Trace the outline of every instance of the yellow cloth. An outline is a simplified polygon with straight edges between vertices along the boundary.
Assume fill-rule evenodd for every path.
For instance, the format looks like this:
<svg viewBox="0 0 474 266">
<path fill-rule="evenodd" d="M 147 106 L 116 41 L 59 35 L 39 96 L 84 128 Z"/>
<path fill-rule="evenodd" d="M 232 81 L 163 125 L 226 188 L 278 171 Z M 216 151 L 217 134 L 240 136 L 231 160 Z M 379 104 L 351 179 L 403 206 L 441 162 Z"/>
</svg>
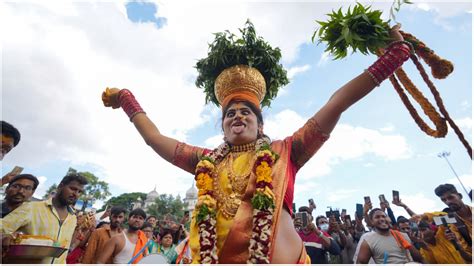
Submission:
<svg viewBox="0 0 474 266">
<path fill-rule="evenodd" d="M 219 210 L 217 213 L 217 222 L 218 226 L 216 227 L 217 233 L 217 253 L 218 255 L 225 241 L 234 220 L 225 218 L 223 214 Z M 238 157 L 233 160 L 232 170 L 234 175 L 241 175 L 249 172 L 249 167 L 253 167 L 252 160 L 255 154 L 255 150 L 250 152 L 245 152 L 238 155 Z M 199 253 L 200 248 L 199 243 L 199 236 L 197 224 L 195 218 L 197 215 L 196 209 L 193 214 L 193 218 L 191 222 L 190 233 L 190 246 L 192 254 L 193 263 L 199 263 L 200 258 Z M 227 167 L 217 167 L 217 169 L 220 169 L 219 176 L 219 186 L 224 189 L 225 193 L 229 195 L 232 191 L 232 187 L 229 178 L 228 179 Z"/>
<path fill-rule="evenodd" d="M 77 222 L 76 216 L 73 213 L 72 209 L 68 208 L 69 212 L 62 225 L 60 225 L 59 215 L 52 205 L 52 199 L 42 201 L 25 203 L 0 220 L 0 229 L 2 234 L 10 234 L 17 231 L 20 231 L 26 234 L 47 236 L 55 240 L 62 247 L 69 248 Z M 44 264 L 65 264 L 66 262 L 67 252 L 64 252 L 62 256 L 54 259 L 50 257 L 46 258 L 41 262 Z"/>
<path fill-rule="evenodd" d="M 426 248 L 422 247 L 419 251 L 427 263 L 432 264 L 463 264 L 467 263 L 462 257 L 451 242 L 445 238 L 444 233 L 445 229 L 444 226 L 440 226 L 437 231 L 435 236 L 436 244 L 432 245 L 428 243 Z"/>
</svg>

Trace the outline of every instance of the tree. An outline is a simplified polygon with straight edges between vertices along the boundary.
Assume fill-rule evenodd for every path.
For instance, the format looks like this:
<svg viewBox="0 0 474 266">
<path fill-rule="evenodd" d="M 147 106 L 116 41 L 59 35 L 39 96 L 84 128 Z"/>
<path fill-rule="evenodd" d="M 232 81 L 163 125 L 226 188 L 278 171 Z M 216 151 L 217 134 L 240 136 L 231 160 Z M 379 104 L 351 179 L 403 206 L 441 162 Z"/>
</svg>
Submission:
<svg viewBox="0 0 474 266">
<path fill-rule="evenodd" d="M 174 196 L 166 194 L 161 194 L 155 199 L 155 203 L 148 207 L 147 214 L 154 215 L 158 217 L 158 219 L 162 219 L 166 214 L 171 214 L 179 221 L 184 214 L 184 210 L 185 206 L 179 195 L 175 198 Z"/>
<path fill-rule="evenodd" d="M 43 199 L 47 199 L 51 193 L 56 191 L 57 189 L 57 184 L 52 184 L 54 185 L 51 185 L 45 193 L 43 197 Z"/>
<path fill-rule="evenodd" d="M 105 208 L 105 205 L 112 206 L 119 206 L 124 207 L 128 210 L 130 210 L 132 206 L 131 207 L 132 203 L 136 201 L 139 196 L 141 199 L 145 199 L 147 194 L 145 193 L 138 192 L 134 192 L 132 193 L 124 193 L 116 197 L 113 197 L 108 200 L 102 208 Z"/>
</svg>

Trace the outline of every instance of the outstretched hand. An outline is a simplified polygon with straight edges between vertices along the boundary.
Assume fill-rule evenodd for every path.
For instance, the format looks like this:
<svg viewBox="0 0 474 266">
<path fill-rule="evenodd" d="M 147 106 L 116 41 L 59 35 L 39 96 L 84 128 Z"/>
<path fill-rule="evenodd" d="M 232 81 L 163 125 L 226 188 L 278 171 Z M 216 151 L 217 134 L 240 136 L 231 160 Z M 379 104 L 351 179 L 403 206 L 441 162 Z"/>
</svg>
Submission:
<svg viewBox="0 0 474 266">
<path fill-rule="evenodd" d="M 391 28 L 390 32 L 390 36 L 393 41 L 403 41 L 404 39 L 400 32 L 399 31 L 401 27 L 401 25 L 402 24 L 398 23 L 396 25 Z"/>
<path fill-rule="evenodd" d="M 108 88 L 108 86 L 102 94 L 102 100 L 105 107 L 111 107 L 114 109 L 116 109 L 120 107 L 120 104 L 118 98 L 120 90 L 116 88 Z"/>
</svg>

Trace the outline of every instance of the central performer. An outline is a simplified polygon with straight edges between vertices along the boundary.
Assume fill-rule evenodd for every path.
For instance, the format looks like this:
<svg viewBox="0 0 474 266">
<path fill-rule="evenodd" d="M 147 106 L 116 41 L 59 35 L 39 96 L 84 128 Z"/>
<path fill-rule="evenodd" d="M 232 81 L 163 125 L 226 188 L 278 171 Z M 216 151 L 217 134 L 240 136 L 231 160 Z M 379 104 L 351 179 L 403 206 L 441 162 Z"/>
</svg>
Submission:
<svg viewBox="0 0 474 266">
<path fill-rule="evenodd" d="M 261 109 L 263 105 L 268 105 L 268 100 L 274 98 L 276 94 L 273 87 L 275 79 L 280 78 L 280 85 L 285 85 L 288 81 L 284 70 L 284 77 L 272 77 L 276 71 L 266 71 L 265 67 L 253 68 L 257 64 L 237 64 L 218 71 L 212 83 L 213 89 L 207 99 L 215 99 L 222 109 L 222 127 L 225 141 L 215 149 L 210 150 L 189 145 L 163 135 L 145 113 L 131 92 L 125 89 L 106 89 L 101 96 L 105 106 L 115 108 L 122 107 L 145 141 L 150 146 L 162 157 L 173 164 L 195 175 L 196 183 L 199 190 L 198 202 L 192 216 L 189 244 L 192 252 L 193 263 L 287 263 L 310 263 L 301 239 L 295 230 L 291 216 L 294 193 L 295 175 L 326 141 L 343 112 L 371 91 L 398 68 L 409 58 L 411 50 L 398 31 L 397 26 L 392 29 L 391 36 L 394 41 L 386 47 L 384 55 L 365 71 L 335 92 L 326 104 L 296 132 L 282 140 L 270 140 L 264 133 L 264 126 Z M 253 34 L 253 27 L 242 32 L 246 34 Z M 278 49 L 278 55 L 271 60 L 278 62 L 280 55 Z"/>
</svg>

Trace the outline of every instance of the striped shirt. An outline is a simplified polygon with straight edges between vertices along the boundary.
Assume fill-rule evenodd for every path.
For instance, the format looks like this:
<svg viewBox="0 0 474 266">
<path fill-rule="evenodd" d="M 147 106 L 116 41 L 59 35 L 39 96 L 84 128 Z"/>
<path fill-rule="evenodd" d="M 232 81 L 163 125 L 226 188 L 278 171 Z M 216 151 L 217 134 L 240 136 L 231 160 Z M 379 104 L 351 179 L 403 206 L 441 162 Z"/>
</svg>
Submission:
<svg viewBox="0 0 474 266">
<path fill-rule="evenodd" d="M 68 206 L 68 215 L 61 225 L 58 213 L 52 204 L 52 198 L 44 201 L 32 202 L 25 203 L 13 211 L 7 216 L 0 220 L 0 228 L 2 234 L 9 234 L 18 231 L 31 235 L 40 235 L 49 237 L 55 240 L 62 247 L 69 249 L 74 231 L 77 223 L 76 217 L 72 209 Z M 67 252 L 65 252 L 58 258 L 47 257 L 41 262 L 44 264 L 65 264 L 66 262 Z"/>
</svg>

